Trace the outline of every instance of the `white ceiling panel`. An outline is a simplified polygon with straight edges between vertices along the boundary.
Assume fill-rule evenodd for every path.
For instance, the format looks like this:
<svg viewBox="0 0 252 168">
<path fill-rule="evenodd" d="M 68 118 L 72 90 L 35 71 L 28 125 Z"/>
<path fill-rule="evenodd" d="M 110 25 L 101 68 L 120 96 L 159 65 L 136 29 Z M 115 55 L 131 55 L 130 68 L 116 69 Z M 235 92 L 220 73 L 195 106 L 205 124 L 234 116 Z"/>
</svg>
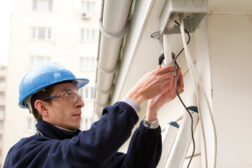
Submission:
<svg viewBox="0 0 252 168">
<path fill-rule="evenodd" d="M 237 14 L 252 14 L 252 0 L 209 0 L 209 3 L 210 11 L 214 13 L 218 13 Z"/>
</svg>

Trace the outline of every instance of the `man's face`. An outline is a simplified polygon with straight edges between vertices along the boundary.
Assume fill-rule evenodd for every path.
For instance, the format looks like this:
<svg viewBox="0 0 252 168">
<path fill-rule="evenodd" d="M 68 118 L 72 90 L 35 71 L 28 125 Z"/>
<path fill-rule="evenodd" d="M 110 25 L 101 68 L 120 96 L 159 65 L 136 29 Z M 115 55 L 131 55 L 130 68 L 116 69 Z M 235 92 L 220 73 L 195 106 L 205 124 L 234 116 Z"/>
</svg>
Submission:
<svg viewBox="0 0 252 168">
<path fill-rule="evenodd" d="M 80 128 L 81 116 L 81 109 L 84 105 L 82 98 L 78 96 L 75 102 L 69 97 L 65 97 L 55 98 L 51 99 L 51 103 L 48 103 L 47 110 L 48 108 L 48 115 L 47 122 L 59 127 L 70 130 L 76 130 Z M 55 85 L 52 93 L 51 96 L 68 94 L 72 91 L 77 91 L 77 88 L 75 84 L 71 83 L 64 83 L 56 85 Z"/>
</svg>

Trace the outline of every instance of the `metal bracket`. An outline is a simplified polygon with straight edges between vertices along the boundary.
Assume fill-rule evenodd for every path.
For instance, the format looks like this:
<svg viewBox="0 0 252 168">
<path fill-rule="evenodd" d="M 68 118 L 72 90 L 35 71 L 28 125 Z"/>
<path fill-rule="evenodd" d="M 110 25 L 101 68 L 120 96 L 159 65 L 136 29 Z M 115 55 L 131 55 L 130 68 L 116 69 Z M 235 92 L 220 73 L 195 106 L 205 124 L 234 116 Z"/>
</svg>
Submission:
<svg viewBox="0 0 252 168">
<path fill-rule="evenodd" d="M 179 19 L 179 14 L 183 12 L 185 29 L 186 29 L 190 32 L 194 32 L 202 20 L 209 11 L 208 2 L 207 0 L 167 0 L 165 6 L 162 11 L 160 17 L 160 30 L 161 34 L 169 34 L 180 33 L 179 27 L 174 23 L 174 21 Z"/>
</svg>

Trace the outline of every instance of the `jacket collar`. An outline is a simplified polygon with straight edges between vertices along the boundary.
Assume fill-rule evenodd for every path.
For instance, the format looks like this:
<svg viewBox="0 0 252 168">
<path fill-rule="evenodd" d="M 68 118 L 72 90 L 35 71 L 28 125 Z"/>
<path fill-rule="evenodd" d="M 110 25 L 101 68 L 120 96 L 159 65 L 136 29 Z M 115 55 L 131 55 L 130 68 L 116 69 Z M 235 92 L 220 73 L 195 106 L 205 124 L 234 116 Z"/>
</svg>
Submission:
<svg viewBox="0 0 252 168">
<path fill-rule="evenodd" d="M 37 130 L 39 135 L 40 135 L 53 139 L 61 139 L 59 140 L 65 139 L 69 139 L 79 134 L 80 130 L 75 131 L 75 132 L 64 130 L 60 128 L 56 127 L 53 125 L 47 122 L 42 120 L 38 120 L 38 123 L 36 125 Z"/>
</svg>

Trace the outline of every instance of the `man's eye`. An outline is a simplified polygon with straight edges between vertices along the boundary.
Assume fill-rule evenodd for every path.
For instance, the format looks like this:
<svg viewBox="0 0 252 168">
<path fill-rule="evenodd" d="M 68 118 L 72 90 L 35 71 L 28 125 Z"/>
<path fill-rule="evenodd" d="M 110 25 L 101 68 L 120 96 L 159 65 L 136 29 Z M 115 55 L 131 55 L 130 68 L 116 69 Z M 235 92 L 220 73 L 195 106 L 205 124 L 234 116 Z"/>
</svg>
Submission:
<svg viewBox="0 0 252 168">
<path fill-rule="evenodd" d="M 68 97 L 72 95 L 71 92 L 67 92 L 64 94 L 66 98 L 67 97 Z"/>
</svg>

